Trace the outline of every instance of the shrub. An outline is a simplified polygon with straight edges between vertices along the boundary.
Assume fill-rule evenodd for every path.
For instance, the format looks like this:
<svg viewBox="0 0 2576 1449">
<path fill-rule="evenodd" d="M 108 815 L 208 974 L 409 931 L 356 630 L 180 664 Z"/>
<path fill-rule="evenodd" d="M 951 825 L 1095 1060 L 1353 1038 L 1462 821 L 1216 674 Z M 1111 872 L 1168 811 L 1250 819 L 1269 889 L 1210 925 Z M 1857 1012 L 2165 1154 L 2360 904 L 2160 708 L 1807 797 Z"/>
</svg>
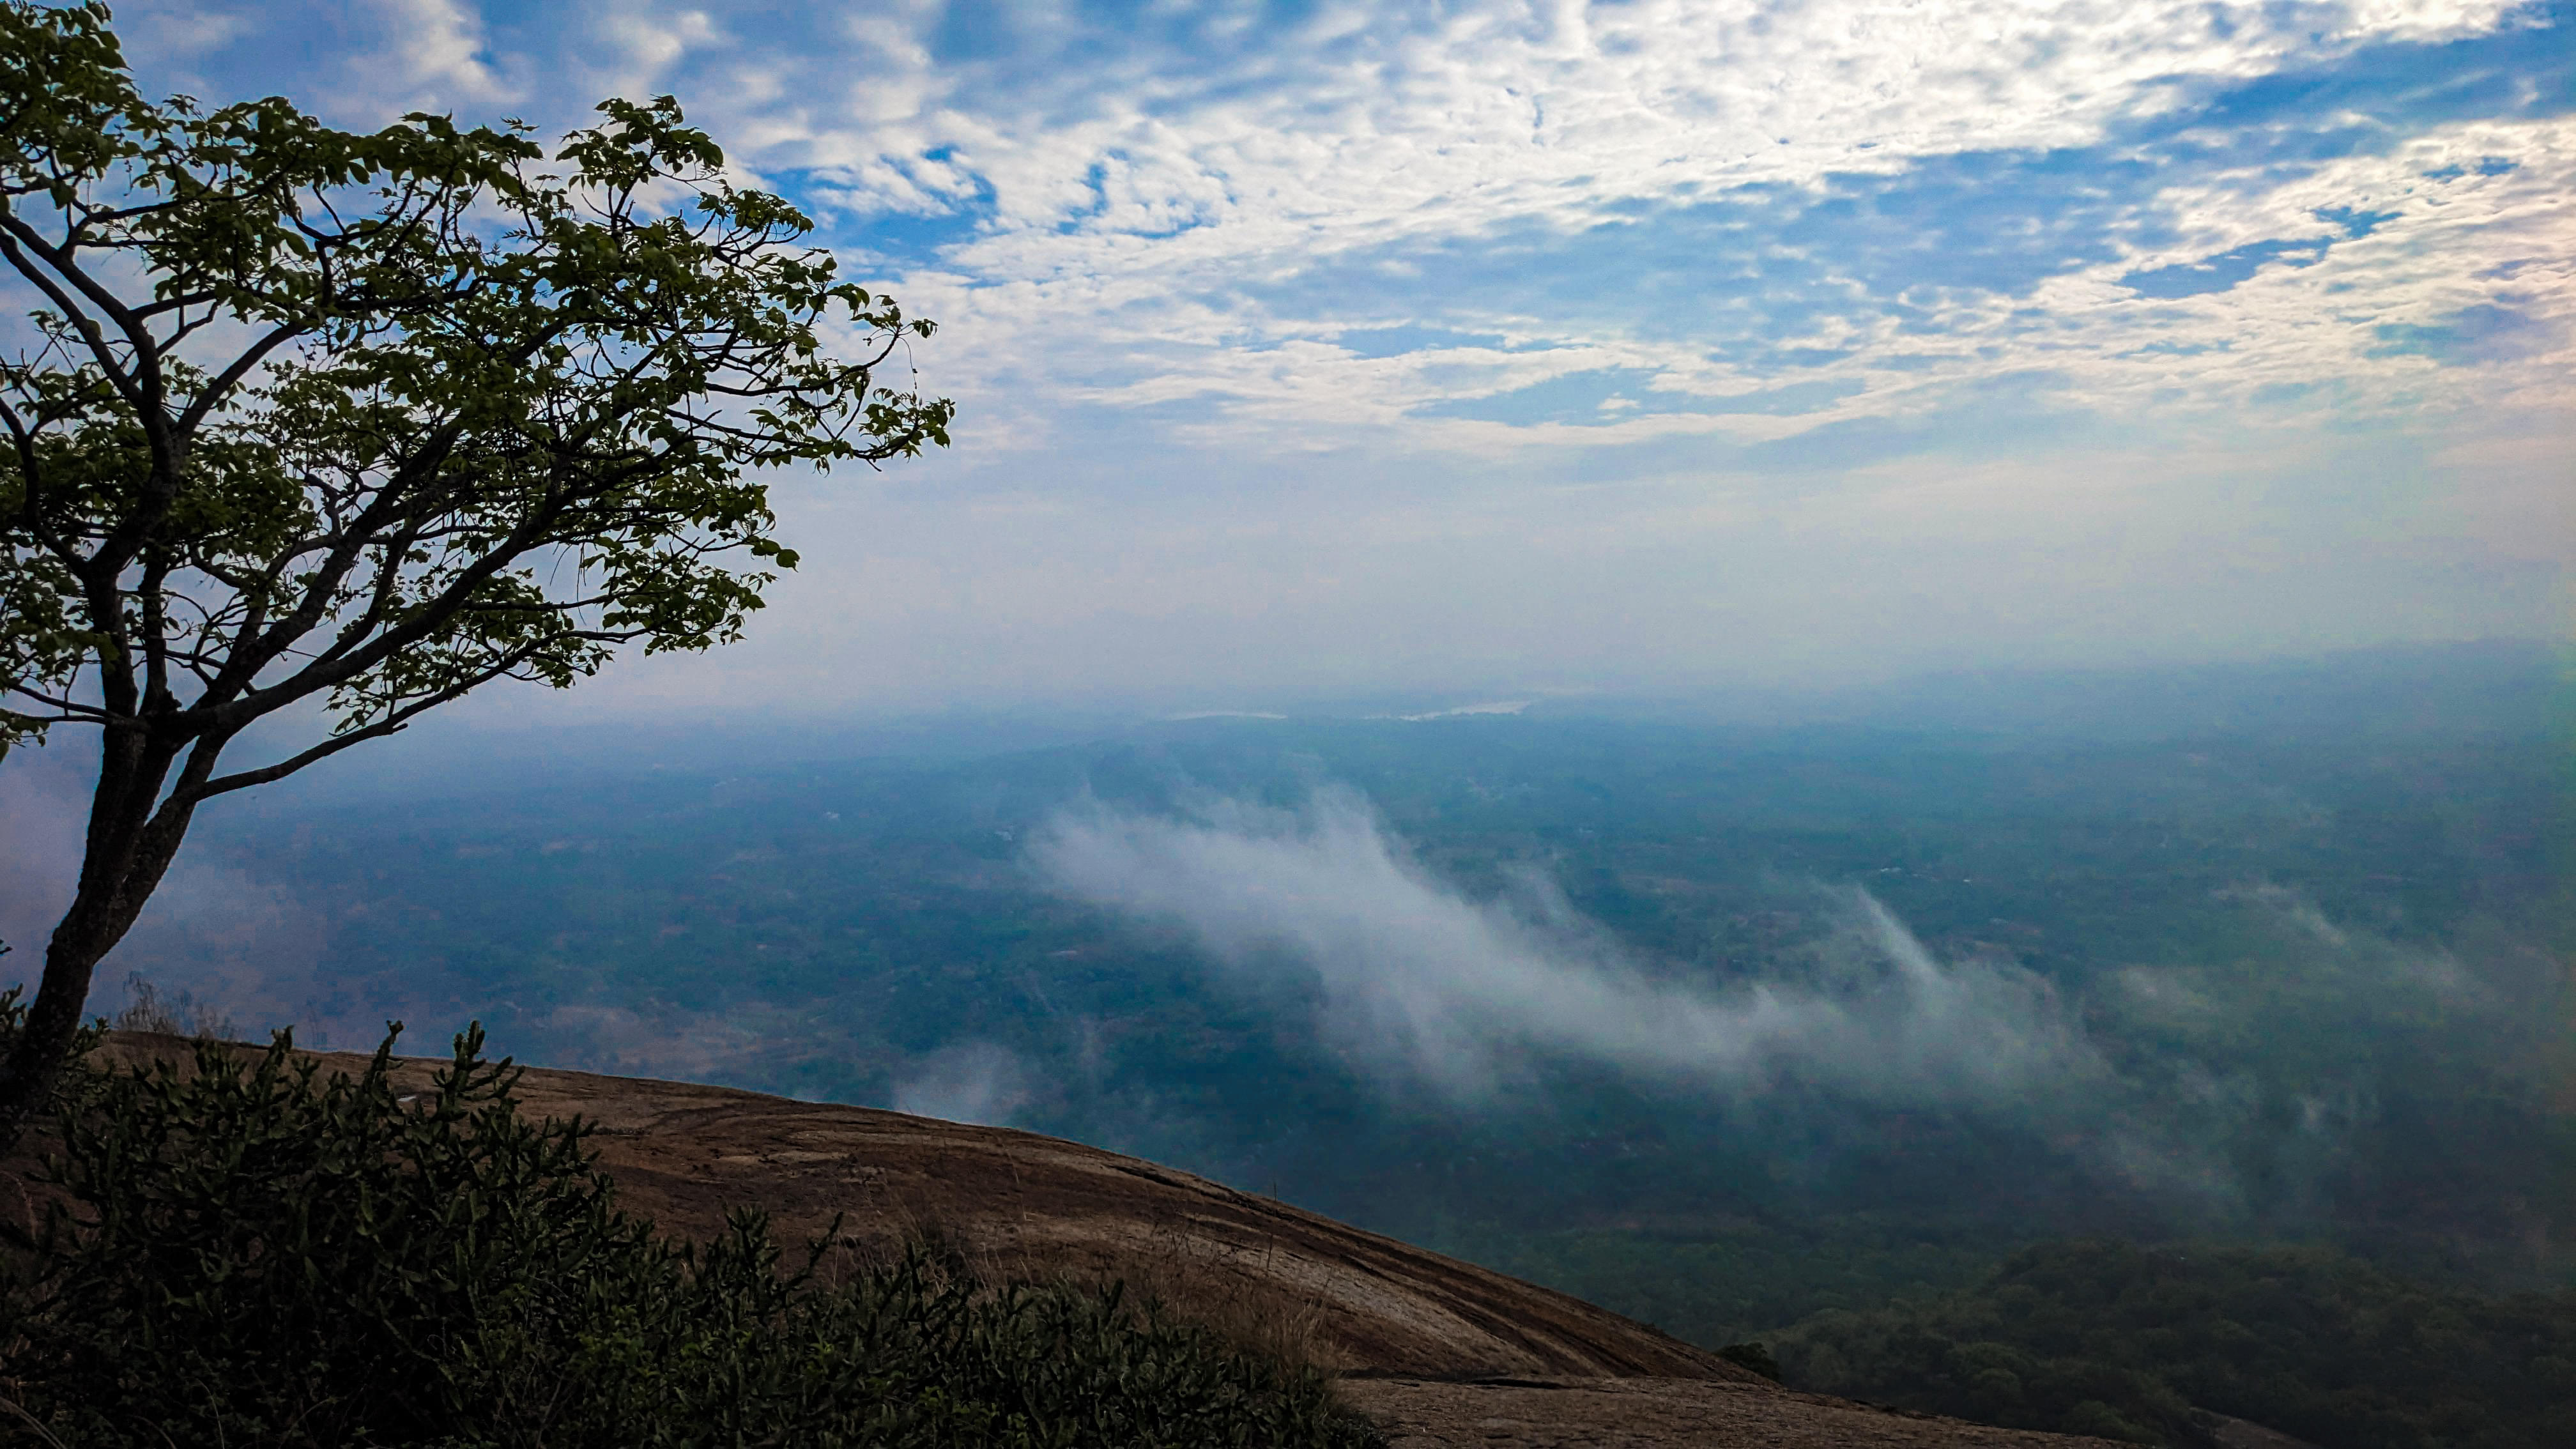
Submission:
<svg viewBox="0 0 2576 1449">
<path fill-rule="evenodd" d="M 185 989 L 165 999 L 153 983 L 138 973 L 129 973 L 126 979 L 129 1002 L 107 1024 L 113 1030 L 232 1040 L 239 1034 L 231 1018 L 211 1003 L 200 1002 Z"/>
<path fill-rule="evenodd" d="M 1780 1366 L 1766 1345 L 1758 1340 L 1725 1344 L 1715 1351 L 1719 1358 L 1777 1383 L 1781 1378 Z"/>
<path fill-rule="evenodd" d="M 17 1231 L 0 1327 L 0 1386 L 67 1449 L 175 1443 L 492 1446 L 875 1445 L 1362 1445 L 1377 1435 L 1333 1406 L 1321 1377 L 1244 1354 L 1123 1299 L 1052 1286 L 985 1285 L 926 1250 L 871 1267 L 831 1256 L 820 1243 L 790 1272 L 758 1214 L 740 1214 L 714 1243 L 672 1246 L 618 1207 L 575 1122 L 521 1120 L 513 1098 L 514 1067 L 485 1061 L 474 1029 L 427 1091 L 405 1095 L 394 1078 L 390 1035 L 364 1073 L 324 1075 L 282 1035 L 262 1054 L 200 1041 L 189 1060 L 93 1074 L 65 1109 L 48 1179 L 55 1198 L 38 1227 Z"/>
</svg>

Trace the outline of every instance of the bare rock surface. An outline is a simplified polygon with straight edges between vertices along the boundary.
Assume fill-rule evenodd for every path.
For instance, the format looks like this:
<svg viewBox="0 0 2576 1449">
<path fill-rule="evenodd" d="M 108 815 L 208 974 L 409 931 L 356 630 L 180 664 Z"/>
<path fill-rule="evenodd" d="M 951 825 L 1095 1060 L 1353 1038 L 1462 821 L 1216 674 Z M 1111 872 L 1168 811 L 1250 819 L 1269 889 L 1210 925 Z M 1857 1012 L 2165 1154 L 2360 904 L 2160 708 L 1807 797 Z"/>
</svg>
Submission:
<svg viewBox="0 0 2576 1449">
<path fill-rule="evenodd" d="M 769 1211 L 781 1241 L 793 1243 L 824 1232 L 842 1214 L 844 1231 L 895 1245 L 910 1236 L 935 1236 L 1005 1275 L 1138 1282 L 1168 1297 L 1214 1300 L 1227 1318 L 1303 1324 L 1313 1357 L 1331 1369 L 1400 1368 L 1433 1375 L 1636 1375 L 1749 1377 L 1698 1348 L 1583 1302 L 1180 1171 L 1030 1132 L 957 1124 L 868 1108 L 799 1102 L 729 1089 L 531 1069 L 519 1085 L 524 1110 L 545 1116 L 580 1116 L 598 1125 L 592 1143 L 627 1205 L 675 1235 L 713 1236 L 729 1207 L 753 1203 Z M 327 1055 L 331 1068 L 362 1069 L 364 1057 Z M 406 1064 L 424 1079 L 432 1063 Z"/>
<path fill-rule="evenodd" d="M 1138 1284 L 1186 1318 L 1341 1373 L 1348 1400 L 1382 1424 L 1398 1447 L 1726 1445 L 1733 1449 L 1820 1449 L 1824 1446 L 2108 1446 L 2102 1441 L 2002 1430 L 1788 1391 L 1669 1335 L 1570 1297 L 1180 1171 L 1039 1134 L 680 1083 L 531 1068 L 518 1086 L 523 1112 L 593 1122 L 592 1144 L 627 1206 L 676 1236 L 711 1237 L 734 1206 L 765 1208 L 785 1243 L 821 1235 L 839 1218 L 843 1236 L 888 1248 L 929 1236 L 1003 1276 Z M 175 1039 L 118 1034 L 100 1055 L 129 1063 L 179 1048 Z M 397 1069 L 404 1084 L 426 1088 L 438 1061 L 407 1059 Z M 361 1071 L 364 1055 L 319 1053 L 326 1070 Z"/>
</svg>

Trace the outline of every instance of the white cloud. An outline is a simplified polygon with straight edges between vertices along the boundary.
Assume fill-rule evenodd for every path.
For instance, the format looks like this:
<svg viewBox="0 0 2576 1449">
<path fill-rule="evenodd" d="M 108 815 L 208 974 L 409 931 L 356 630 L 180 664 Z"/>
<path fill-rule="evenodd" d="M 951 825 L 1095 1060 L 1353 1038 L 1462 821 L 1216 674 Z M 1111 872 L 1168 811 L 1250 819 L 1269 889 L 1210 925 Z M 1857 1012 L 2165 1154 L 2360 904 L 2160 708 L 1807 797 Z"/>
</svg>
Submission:
<svg viewBox="0 0 2576 1449">
<path fill-rule="evenodd" d="M 2557 627 L 2529 575 L 2563 561 L 2569 506 L 2546 455 L 2564 445 L 2576 366 L 2575 123 L 2510 97 L 2514 65 L 2555 76 L 2570 35 L 2534 29 L 2487 53 L 2489 112 L 2389 109 L 2459 88 L 2368 70 L 2375 45 L 2483 36 L 2528 21 L 2506 4 L 1937 3 L 1325 4 L 1290 23 L 1259 6 L 1146 8 L 1111 25 L 1072 7 L 955 8 L 924 0 L 847 8 L 598 0 L 511 12 L 436 4 L 397 36 L 377 11 L 269 10 L 207 94 L 437 94 L 562 130 L 602 92 L 675 92 L 741 165 L 812 205 L 848 268 L 944 325 L 920 351 L 924 384 L 965 405 L 951 461 L 860 486 L 867 518 L 790 484 L 781 494 L 812 561 L 761 628 L 788 645 L 663 666 L 646 688 L 690 694 L 746 668 L 808 682 L 819 649 L 841 677 L 924 704 L 1018 688 L 1093 691 L 1109 669 L 1226 689 L 1291 672 L 1324 690 L 1418 674 L 1438 690 L 1517 692 L 1531 679 L 1704 681 L 1765 650 L 1782 659 L 1950 662 L 2136 646 L 2238 652 Z M 2227 290 L 2147 298 L 2125 277 L 2253 255 Z M 2248 116 L 2205 108 L 2225 88 L 2273 75 L 2320 98 Z M 2356 428 L 2409 477 L 2341 485 Z M 1410 321 L 1449 333 L 1404 350 L 1359 345 L 1346 332 Z M 975 511 L 1039 493 L 1062 509 L 1040 527 Z M 2449 466 L 2501 438 L 2528 442 L 2518 462 Z M 214 52 L 170 41 L 165 65 L 219 70 Z M 2367 236 L 2321 212 L 2376 217 Z"/>
<path fill-rule="evenodd" d="M 964 1042 L 945 1047 L 913 1064 L 895 1087 L 894 1110 L 948 1121 L 979 1125 L 1004 1125 L 1035 1096 L 1025 1067 L 1011 1050 L 989 1042 Z"/>
<path fill-rule="evenodd" d="M 360 47 L 345 60 L 337 104 L 348 113 L 373 116 L 379 125 L 411 110 L 482 112 L 523 99 L 525 86 L 492 55 L 482 18 L 465 0 L 368 0 L 347 15 Z"/>
<path fill-rule="evenodd" d="M 1792 1079 L 1888 1101 L 1999 1101 L 2045 1086 L 2063 1089 L 2100 1073 L 2093 1051 L 2040 979 L 2004 965 L 1938 962 L 1877 900 L 1850 895 L 1842 947 L 1809 979 L 1712 986 L 1655 978 L 1577 914 L 1543 877 L 1527 877 L 1520 900 L 1473 900 L 1423 867 L 1355 793 L 1327 790 L 1293 814 L 1220 800 L 1191 818 L 1131 815 L 1099 808 L 1059 815 L 1030 846 L 1043 879 L 1070 896 L 1179 928 L 1227 968 L 1311 983 L 1327 1034 L 1380 1067 L 1469 1099 L 1538 1054 L 1588 1060 L 1655 1078 L 1741 1092 Z"/>
<path fill-rule="evenodd" d="M 0 760 L 0 939 L 13 949 L 0 966 L 0 981 L 32 977 L 40 969 L 46 943 L 62 912 L 69 906 L 76 881 L 94 765 L 77 758 L 86 740 L 68 729 L 43 748 L 21 746 Z"/>
<path fill-rule="evenodd" d="M 181 6 L 148 2 L 144 4 L 120 6 L 117 11 L 120 34 L 131 50 L 157 57 L 166 63 L 183 62 L 212 53 L 258 30 L 257 18 L 245 11 L 204 4 Z"/>
<path fill-rule="evenodd" d="M 1712 360 L 1727 320 L 1682 327 L 1556 274 L 1557 250 L 1597 225 L 1653 229 L 1647 209 L 1774 185 L 1792 210 L 1827 186 L 1957 155 L 2096 146 L 2226 83 L 2333 61 L 2369 43 L 2471 36 L 2510 22 L 2506 1 L 2221 7 L 2069 0 L 1897 7 L 1649 0 L 1617 7 L 1499 3 L 1451 10 L 1332 5 L 1289 27 L 1244 12 L 1145 12 L 1123 32 L 1044 6 L 961 13 L 928 2 L 800 13 L 620 0 L 512 27 L 519 50 L 496 59 L 484 22 L 452 0 L 376 0 L 372 39 L 340 64 L 383 107 L 535 102 L 567 122 L 586 104 L 564 81 L 631 93 L 671 88 L 752 167 L 842 210 L 835 239 L 863 251 L 884 219 L 953 216 L 962 230 L 930 258 L 899 261 L 912 300 L 950 325 L 939 382 L 993 414 L 1198 401 L 1195 436 L 1248 440 L 1403 430 L 1438 447 L 1488 454 L 1527 440 L 1520 426 L 1407 416 L 1439 398 L 1492 394 L 1605 364 L 1653 373 L 1662 402 L 1745 394 L 1772 379 L 1763 365 Z M 1850 353 L 1814 375 L 1858 384 L 1845 400 L 1787 416 L 1611 406 L 1594 443 L 1696 431 L 1755 441 L 1862 415 L 1902 416 L 1948 400 L 1956 385 L 2017 367 L 2052 368 L 2072 404 L 2132 410 L 2153 400 L 2237 401 L 2268 384 L 2344 379 L 2360 404 L 2498 396 L 2497 378 L 2459 378 L 2382 346 L 2375 325 L 2430 325 L 2509 286 L 2536 342 L 2502 387 L 2507 405 L 2563 406 L 2570 327 L 2562 194 L 2576 164 L 2564 122 L 2468 121 L 2314 166 L 2201 167 L 2146 195 L 2109 195 L 2116 253 L 2054 274 L 2032 297 L 1929 291 L 1901 330 L 1881 306 L 1818 314 L 1801 343 Z M 1547 352 L 1482 350 L 1480 379 L 1457 356 L 1366 359 L 1329 344 L 1334 330 L 1370 317 L 1317 274 L 1335 260 L 1502 240 L 1528 251 L 1526 293 L 1504 308 L 1429 278 L 1401 292 L 1421 315 L 1559 344 Z M 2397 214 L 2311 268 L 2277 264 L 2233 291 L 2151 307 L 2118 283 L 2130 270 L 2187 264 L 2235 246 L 2325 234 L 2320 207 L 2389 208 Z M 1829 239 L 1779 242 L 1825 292 L 1851 287 Z M 2450 155 L 2520 158 L 2518 172 L 2433 186 L 2424 177 Z M 1950 341 L 1948 363 L 1921 364 L 1925 335 Z"/>
</svg>

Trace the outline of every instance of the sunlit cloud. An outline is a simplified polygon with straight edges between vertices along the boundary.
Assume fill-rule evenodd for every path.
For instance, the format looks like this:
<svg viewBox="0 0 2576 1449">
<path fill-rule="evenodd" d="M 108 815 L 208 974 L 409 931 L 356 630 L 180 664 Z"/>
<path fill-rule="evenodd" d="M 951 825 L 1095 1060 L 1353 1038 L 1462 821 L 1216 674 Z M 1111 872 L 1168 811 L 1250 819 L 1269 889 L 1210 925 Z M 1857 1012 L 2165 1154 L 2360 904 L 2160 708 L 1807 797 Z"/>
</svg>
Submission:
<svg viewBox="0 0 2576 1449">
<path fill-rule="evenodd" d="M 578 125 L 599 95 L 673 92 L 727 147 L 743 178 L 783 189 L 855 274 L 890 285 L 944 330 L 920 352 L 925 382 L 961 402 L 960 449 L 914 543 L 891 546 L 887 509 L 910 500 L 872 491 L 869 511 L 807 507 L 790 491 L 814 580 L 791 585 L 765 626 L 827 614 L 845 641 L 945 630 L 926 651 L 935 674 L 961 656 L 994 666 L 916 692 L 994 697 L 1048 672 L 1067 645 L 1015 660 L 1024 600 L 1043 598 L 1035 628 L 1093 620 L 1073 649 L 1180 682 L 1265 643 L 1238 635 L 1202 646 L 1176 621 L 1235 617 L 1249 579 L 1303 640 L 1400 593 L 1484 592 L 1461 609 L 1470 621 L 1514 614 L 1529 571 L 1461 563 L 1489 522 L 1457 500 L 1524 518 L 1555 488 L 1630 489 L 1600 516 L 1637 520 L 1621 545 L 1548 562 L 1577 595 L 1647 591 L 1616 612 L 1680 620 L 1697 577 L 1746 577 L 1747 517 L 1801 538 L 1787 587 L 1808 594 L 1873 577 L 2012 579 L 2030 572 L 1953 535 L 1947 516 L 1895 564 L 1875 557 L 1887 510 L 1816 503 L 1829 487 L 1890 498 L 1874 469 L 1982 473 L 1992 515 L 1955 526 L 1979 538 L 2015 522 L 2091 536 L 2129 508 L 2100 487 L 2142 456 L 2170 462 L 2171 509 L 2209 532 L 2302 540 L 2255 548 L 2212 631 L 2187 622 L 2210 585 L 2117 547 L 2093 577 L 2118 595 L 2072 605 L 2036 583 L 1940 627 L 1944 609 L 1810 611 L 1784 658 L 2067 657 L 2035 648 L 2025 626 L 2099 617 L 2091 643 L 2222 654 L 2365 643 L 2392 637 L 2551 633 L 2572 597 L 2548 580 L 2576 522 L 2546 500 L 2576 377 L 2576 15 L 2562 0 L 1871 6 L 1638 1 L 1308 7 L 940 3 L 755 7 L 599 0 L 566 6 L 399 0 L 360 8 L 274 6 L 220 16 L 155 3 L 120 10 L 147 79 L 225 94 L 283 90 L 352 123 L 379 124 L 413 105 Z M 1757 634 L 1721 631 L 1701 658 L 1635 657 L 1664 627 L 1544 645 L 1416 614 L 1411 660 L 1310 647 L 1267 656 L 1319 689 L 1380 682 L 1426 657 L 1498 661 L 1460 686 L 1517 689 L 1514 661 L 1549 677 L 1700 679 L 1748 666 L 1724 650 Z M 1401 577 L 1311 569 L 1308 533 L 1446 546 L 1408 555 Z M 971 510 L 1044 495 L 1061 508 L 1025 552 Z M 1612 570 L 1601 560 L 1684 536 L 1701 541 L 1689 572 Z M 2425 460 L 2402 479 L 2353 487 L 2348 455 Z M 1174 519 L 1218 480 L 1231 517 Z M 918 679 L 844 657 L 846 679 Z M 2506 541 L 2463 561 L 2467 535 Z"/>
<path fill-rule="evenodd" d="M 1141 408 L 1201 397 L 1244 419 L 1434 424 L 1447 435 L 1566 424 L 1775 436 L 1783 423 L 1923 408 L 1944 384 L 2034 365 L 2064 366 L 2077 403 L 2347 379 L 2383 398 L 2426 386 L 2462 316 L 2509 315 L 2525 337 L 2513 386 L 2536 387 L 2565 343 L 2568 35 L 2556 10 L 2498 3 L 2250 6 L 2037 4 L 1911 8 L 1679 4 L 1320 7 L 1289 19 L 1263 12 L 916 5 L 784 13 L 632 4 L 469 13 L 451 0 L 384 0 L 378 25 L 335 68 L 381 106 L 526 104 L 560 124 L 589 96 L 501 79 L 541 73 L 617 90 L 675 88 L 750 166 L 822 207 L 836 236 L 896 274 L 977 342 L 960 370 L 984 385 L 1040 378 L 1060 400 Z M 1378 355 L 1342 343 L 1353 330 L 1431 324 L 1505 340 Z M 1745 406 L 1785 377 L 1836 385 Z"/>
</svg>

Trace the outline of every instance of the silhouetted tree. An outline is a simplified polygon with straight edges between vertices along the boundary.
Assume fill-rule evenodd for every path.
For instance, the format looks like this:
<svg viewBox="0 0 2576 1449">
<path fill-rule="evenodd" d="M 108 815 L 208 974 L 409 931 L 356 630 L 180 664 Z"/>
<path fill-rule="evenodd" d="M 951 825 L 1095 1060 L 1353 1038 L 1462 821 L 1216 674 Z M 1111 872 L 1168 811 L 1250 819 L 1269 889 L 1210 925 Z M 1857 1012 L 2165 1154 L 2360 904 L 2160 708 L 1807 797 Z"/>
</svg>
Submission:
<svg viewBox="0 0 2576 1449">
<path fill-rule="evenodd" d="M 368 135 L 333 129 L 278 97 L 207 109 L 185 98 L 150 103 L 135 89 L 102 5 L 55 8 L 0 3 L 0 255 L 38 309 L 0 384 L 0 752 L 64 725 L 97 727 L 102 751 L 75 898 L 51 936 L 26 1029 L 0 1068 L 0 1138 L 48 1095 L 98 963 L 132 925 L 207 799 L 285 777 L 497 679 L 571 685 L 633 642 L 652 652 L 732 641 L 791 552 L 779 544 L 760 468 L 885 459 L 946 443 L 952 405 L 878 378 L 901 344 L 932 331 L 801 243 L 811 223 L 784 199 L 728 184 L 720 151 L 670 100 L 602 103 L 602 121 L 546 153 L 519 123 L 469 129 L 424 113 Z M 231 770 L 221 757 L 255 720 L 328 718 L 304 748 Z"/>
</svg>

